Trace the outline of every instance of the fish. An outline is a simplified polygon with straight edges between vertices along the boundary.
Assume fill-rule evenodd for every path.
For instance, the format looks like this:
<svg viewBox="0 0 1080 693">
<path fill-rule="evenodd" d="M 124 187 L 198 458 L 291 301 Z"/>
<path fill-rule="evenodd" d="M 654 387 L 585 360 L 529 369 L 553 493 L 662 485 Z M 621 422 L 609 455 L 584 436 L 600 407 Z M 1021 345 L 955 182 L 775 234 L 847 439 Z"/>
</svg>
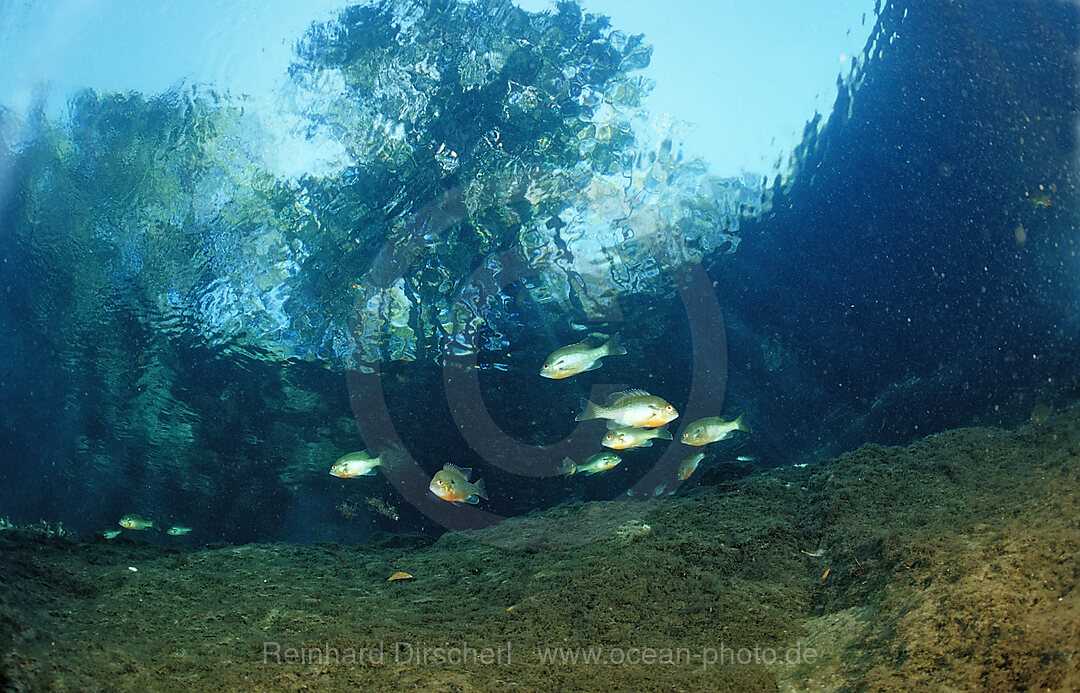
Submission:
<svg viewBox="0 0 1080 693">
<path fill-rule="evenodd" d="M 339 478 L 351 478 L 359 476 L 370 476 L 375 474 L 375 467 L 383 466 L 379 455 L 373 458 L 366 450 L 347 454 L 339 458 L 330 469 L 329 474 Z"/>
<path fill-rule="evenodd" d="M 705 452 L 699 452 L 689 456 L 682 461 L 679 466 L 677 472 L 677 476 L 679 480 L 687 480 L 694 473 L 705 456 Z"/>
<path fill-rule="evenodd" d="M 176 525 L 169 528 L 166 533 L 170 536 L 182 536 L 187 534 L 191 532 L 193 528 L 182 526 Z"/>
<path fill-rule="evenodd" d="M 101 533 L 105 538 L 110 540 L 115 538 L 121 534 L 122 530 L 106 530 Z"/>
<path fill-rule="evenodd" d="M 147 520 L 136 514 L 125 514 L 119 521 L 119 525 L 125 529 L 133 530 L 156 529 L 153 522 Z"/>
<path fill-rule="evenodd" d="M 564 379 L 580 373 L 595 370 L 603 366 L 601 359 L 607 356 L 616 355 L 623 355 L 628 352 L 621 344 L 620 334 L 616 333 L 600 346 L 596 347 L 591 347 L 588 340 L 560 348 L 551 353 L 545 360 L 540 370 L 540 376 L 551 379 Z"/>
<path fill-rule="evenodd" d="M 628 426 L 609 430 L 602 439 L 603 446 L 619 450 L 642 447 L 649 447 L 653 445 L 653 439 L 672 440 L 672 436 L 664 426 L 652 429 L 637 428 Z"/>
<path fill-rule="evenodd" d="M 1038 403 L 1033 409 L 1030 416 L 1031 422 L 1037 425 L 1043 426 L 1053 413 L 1053 407 L 1045 403 Z"/>
<path fill-rule="evenodd" d="M 1053 207 L 1054 203 L 1050 194 L 1046 192 L 1039 192 L 1028 196 L 1025 200 L 1034 209 Z"/>
<path fill-rule="evenodd" d="M 595 454 L 590 457 L 581 465 L 575 465 L 570 458 L 565 458 L 563 463 L 566 475 L 580 474 L 591 475 L 609 470 L 621 463 L 621 458 L 613 453 L 609 452 L 601 452 Z"/>
<path fill-rule="evenodd" d="M 735 431 L 752 432 L 746 421 L 746 413 L 742 412 L 735 420 L 729 422 L 717 417 L 708 417 L 697 420 L 689 424 L 681 436 L 681 442 L 688 445 L 701 446 L 729 438 Z"/>
<path fill-rule="evenodd" d="M 595 419 L 608 419 L 610 428 L 631 426 L 641 428 L 655 428 L 668 423 L 679 416 L 677 410 L 665 400 L 640 389 L 631 389 L 611 395 L 602 407 L 582 398 L 583 411 L 574 420 L 581 421 Z"/>
<path fill-rule="evenodd" d="M 451 464 L 445 464 L 442 470 L 436 473 L 429 484 L 429 490 L 442 500 L 458 504 L 462 503 L 477 504 L 480 498 L 488 499 L 483 478 L 472 484 L 469 480 L 472 470 L 468 468 L 460 468 Z"/>
</svg>

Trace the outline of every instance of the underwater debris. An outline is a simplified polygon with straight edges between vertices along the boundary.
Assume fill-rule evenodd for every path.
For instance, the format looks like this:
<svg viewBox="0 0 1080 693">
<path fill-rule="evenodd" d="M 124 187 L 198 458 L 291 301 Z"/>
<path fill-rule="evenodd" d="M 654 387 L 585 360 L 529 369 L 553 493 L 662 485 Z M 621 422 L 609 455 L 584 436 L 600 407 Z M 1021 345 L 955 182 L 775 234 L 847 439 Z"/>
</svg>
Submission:
<svg viewBox="0 0 1080 693">
<path fill-rule="evenodd" d="M 347 501 L 342 501 L 336 508 L 339 514 L 346 520 L 352 520 L 356 517 L 358 508 L 356 505 Z"/>
<path fill-rule="evenodd" d="M 398 521 L 400 517 L 395 507 L 388 504 L 381 499 L 376 497 L 370 497 L 366 499 L 366 504 L 370 507 L 377 513 L 393 521 Z"/>
<path fill-rule="evenodd" d="M 12 523 L 6 518 L 0 518 L 0 531 L 7 530 L 11 530 L 27 534 L 51 537 L 74 537 L 75 533 L 65 529 L 61 522 L 51 523 L 41 520 L 36 524 L 19 526 Z"/>
<path fill-rule="evenodd" d="M 51 523 L 41 520 L 37 525 L 33 525 L 23 528 L 28 531 L 51 537 L 75 537 L 75 533 L 65 529 L 61 522 Z"/>
<path fill-rule="evenodd" d="M 651 534 L 652 530 L 650 525 L 639 520 L 630 520 L 617 527 L 615 531 L 615 535 L 627 543 L 633 542 Z"/>
</svg>

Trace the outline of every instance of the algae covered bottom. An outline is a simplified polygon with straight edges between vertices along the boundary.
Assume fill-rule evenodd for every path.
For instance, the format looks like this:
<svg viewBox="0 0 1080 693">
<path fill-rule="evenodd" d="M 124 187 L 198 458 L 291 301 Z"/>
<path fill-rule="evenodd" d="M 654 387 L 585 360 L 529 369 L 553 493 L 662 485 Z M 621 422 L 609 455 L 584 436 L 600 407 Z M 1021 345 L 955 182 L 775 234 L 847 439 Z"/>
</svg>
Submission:
<svg viewBox="0 0 1080 693">
<path fill-rule="evenodd" d="M 10 690 L 342 690 L 352 687 L 432 690 L 906 690 L 940 684 L 963 690 L 1069 689 L 1079 686 L 1080 621 L 1080 411 L 1074 409 L 1013 431 L 974 427 L 941 433 L 904 448 L 868 446 L 818 466 L 769 471 L 717 482 L 661 503 L 597 502 L 558 507 L 477 531 L 451 532 L 438 539 L 385 535 L 360 546 L 273 544 L 178 549 L 131 542 L 84 541 L 42 530 L 8 529 L 0 533 L 0 649 L 0 684 Z M 413 579 L 389 579 L 402 571 Z"/>
</svg>

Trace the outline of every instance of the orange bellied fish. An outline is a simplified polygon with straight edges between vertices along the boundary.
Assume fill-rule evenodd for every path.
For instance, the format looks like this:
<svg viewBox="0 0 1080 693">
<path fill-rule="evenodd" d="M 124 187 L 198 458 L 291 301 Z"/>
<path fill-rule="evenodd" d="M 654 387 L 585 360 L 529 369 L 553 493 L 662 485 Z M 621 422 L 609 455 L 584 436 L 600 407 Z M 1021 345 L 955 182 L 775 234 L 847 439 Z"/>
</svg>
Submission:
<svg viewBox="0 0 1080 693">
<path fill-rule="evenodd" d="M 339 458 L 330 469 L 329 474 L 341 478 L 351 478 L 363 475 L 367 476 L 374 475 L 376 467 L 383 466 L 379 456 L 373 457 L 366 451 L 360 451 L 347 454 Z"/>
<path fill-rule="evenodd" d="M 539 373 L 543 377 L 553 379 L 563 379 L 584 372 L 595 370 L 602 366 L 600 359 L 606 356 L 627 354 L 626 349 L 620 344 L 620 335 L 616 333 L 603 344 L 597 347 L 591 347 L 587 340 L 558 349 L 550 354 L 545 361 Z"/>
<path fill-rule="evenodd" d="M 582 400 L 584 411 L 576 417 L 577 421 L 596 419 L 609 419 L 609 428 L 613 428 L 629 426 L 641 428 L 653 428 L 661 426 L 677 418 L 679 414 L 671 404 L 661 398 L 639 389 L 632 389 L 610 395 L 604 406 L 597 405 L 587 400 Z"/>
<path fill-rule="evenodd" d="M 653 439 L 672 440 L 672 436 L 665 427 L 650 429 L 637 428 L 628 426 L 609 430 L 602 439 L 603 446 L 618 450 L 642 447 L 649 447 L 653 445 Z"/>
<path fill-rule="evenodd" d="M 677 472 L 678 479 L 682 480 L 686 480 L 694 473 L 705 456 L 705 452 L 699 452 L 689 456 L 680 463 Z"/>
<path fill-rule="evenodd" d="M 436 473 L 429 484 L 429 490 L 441 499 L 447 502 L 477 504 L 480 498 L 488 499 L 483 478 L 472 484 L 468 479 L 473 471 L 468 468 L 460 468 L 451 464 L 445 464 L 442 470 Z"/>
<path fill-rule="evenodd" d="M 564 473 L 568 476 L 576 474 L 592 475 L 598 473 L 609 470 L 621 463 L 621 458 L 613 453 L 607 452 L 601 452 L 593 455 L 587 459 L 585 463 L 577 465 L 568 457 L 564 459 L 563 463 Z"/>
<path fill-rule="evenodd" d="M 734 420 L 729 422 L 717 417 L 708 417 L 697 420 L 688 425 L 681 437 L 681 442 L 688 445 L 701 446 L 729 438 L 735 431 L 752 432 L 746 421 L 745 411 Z"/>
</svg>

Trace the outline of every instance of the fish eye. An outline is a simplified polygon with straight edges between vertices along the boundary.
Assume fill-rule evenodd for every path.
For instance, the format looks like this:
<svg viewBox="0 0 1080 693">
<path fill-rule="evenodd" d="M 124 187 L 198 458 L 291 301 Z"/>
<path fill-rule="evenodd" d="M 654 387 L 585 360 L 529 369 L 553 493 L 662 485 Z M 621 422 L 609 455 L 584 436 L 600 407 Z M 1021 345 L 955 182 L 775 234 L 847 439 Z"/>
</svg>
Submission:
<svg viewBox="0 0 1080 693">
<path fill-rule="evenodd" d="M 667 405 L 666 408 L 667 411 L 671 411 L 674 409 L 672 405 Z"/>
</svg>

